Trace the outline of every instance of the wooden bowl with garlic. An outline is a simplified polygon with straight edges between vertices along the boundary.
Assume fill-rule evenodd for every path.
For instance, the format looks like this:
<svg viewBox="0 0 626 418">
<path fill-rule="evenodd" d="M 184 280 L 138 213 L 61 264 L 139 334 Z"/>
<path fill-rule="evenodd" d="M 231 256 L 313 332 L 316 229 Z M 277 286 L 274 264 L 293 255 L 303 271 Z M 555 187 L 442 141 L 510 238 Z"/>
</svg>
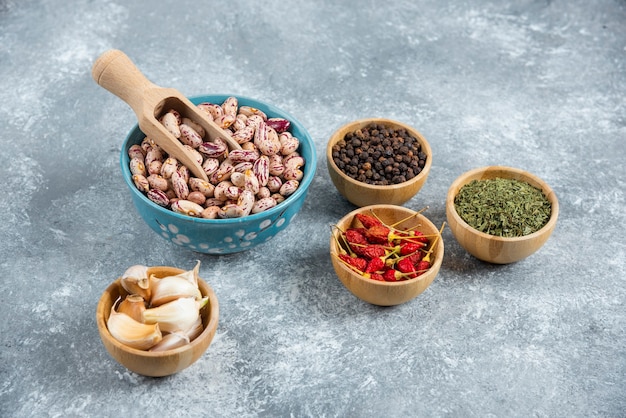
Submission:
<svg viewBox="0 0 626 418">
<path fill-rule="evenodd" d="M 134 372 L 145 376 L 160 377 L 174 374 L 188 367 L 198 360 L 209 347 L 217 329 L 219 314 L 219 306 L 217 298 L 212 288 L 198 276 L 199 262 L 194 269 L 186 271 L 178 268 L 166 266 L 132 266 L 106 289 L 100 299 L 96 311 L 96 319 L 100 337 L 107 351 L 117 362 Z"/>
</svg>

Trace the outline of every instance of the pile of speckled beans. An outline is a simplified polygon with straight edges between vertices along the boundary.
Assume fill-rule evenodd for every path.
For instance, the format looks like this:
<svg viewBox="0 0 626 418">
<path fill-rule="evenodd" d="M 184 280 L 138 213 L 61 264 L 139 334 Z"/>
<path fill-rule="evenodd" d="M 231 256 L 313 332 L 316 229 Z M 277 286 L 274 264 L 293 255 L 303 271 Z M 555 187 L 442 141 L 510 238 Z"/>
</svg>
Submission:
<svg viewBox="0 0 626 418">
<path fill-rule="evenodd" d="M 234 139 L 241 145 L 241 149 L 230 150 L 223 139 L 205 140 L 205 131 L 199 124 L 187 118 L 183 118 L 174 110 L 169 110 L 159 120 L 183 145 L 196 159 L 206 172 L 209 182 L 191 175 L 190 170 L 174 158 L 169 156 L 148 138 L 129 148 L 130 168 L 134 184 L 154 203 L 185 215 L 210 219 L 235 218 L 265 211 L 279 204 L 296 191 L 302 178 L 305 161 L 298 151 L 299 140 L 289 132 L 291 122 L 282 118 L 270 118 L 261 110 L 248 106 L 239 106 L 237 98 L 229 97 L 222 104 L 204 103 L 196 105 L 222 128 L 229 131 Z"/>
</svg>

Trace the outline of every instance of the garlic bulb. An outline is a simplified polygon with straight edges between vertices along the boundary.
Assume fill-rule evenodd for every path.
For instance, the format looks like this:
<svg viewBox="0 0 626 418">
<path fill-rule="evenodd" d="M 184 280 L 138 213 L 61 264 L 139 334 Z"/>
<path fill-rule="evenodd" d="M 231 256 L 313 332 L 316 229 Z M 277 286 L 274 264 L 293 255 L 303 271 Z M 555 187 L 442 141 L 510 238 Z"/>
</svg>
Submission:
<svg viewBox="0 0 626 418">
<path fill-rule="evenodd" d="M 144 299 L 139 295 L 133 294 L 128 296 L 123 300 L 119 304 L 117 308 L 117 312 L 126 314 L 135 320 L 139 322 L 143 322 L 143 312 L 146 308 Z"/>
<path fill-rule="evenodd" d="M 151 290 L 150 307 L 157 307 L 182 297 L 190 297 L 200 300 L 202 296 L 199 288 L 188 280 L 180 276 L 171 276 L 160 279 L 151 278 Z"/>
<path fill-rule="evenodd" d="M 138 294 L 146 300 L 150 300 L 150 281 L 148 275 L 148 267 L 143 265 L 135 265 L 128 268 L 121 277 L 120 280 L 122 287 L 130 294 Z"/>
<path fill-rule="evenodd" d="M 143 313 L 143 319 L 146 324 L 153 324 L 158 323 L 163 332 L 175 332 L 188 330 L 193 326 L 200 314 L 199 311 L 208 301 L 208 297 L 201 298 L 199 301 L 192 297 L 183 297 L 154 308 L 146 309 Z"/>
<path fill-rule="evenodd" d="M 110 317 L 107 322 L 108 329 L 112 336 L 121 343 L 130 347 L 142 350 L 146 350 L 153 346 L 157 343 L 162 340 L 162 335 L 159 324 L 145 324 L 137 321 L 126 314 L 117 312 L 112 306 Z"/>
<path fill-rule="evenodd" d="M 189 337 L 181 333 L 171 333 L 165 335 L 161 341 L 150 348 L 149 351 L 165 351 L 174 349 L 185 345 L 190 343 Z"/>
</svg>

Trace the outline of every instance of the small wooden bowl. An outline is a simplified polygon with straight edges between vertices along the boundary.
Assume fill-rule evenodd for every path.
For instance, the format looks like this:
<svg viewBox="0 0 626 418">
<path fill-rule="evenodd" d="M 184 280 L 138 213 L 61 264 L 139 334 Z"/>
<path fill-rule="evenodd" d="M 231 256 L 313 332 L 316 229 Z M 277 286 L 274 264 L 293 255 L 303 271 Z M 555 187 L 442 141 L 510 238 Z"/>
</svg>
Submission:
<svg viewBox="0 0 626 418">
<path fill-rule="evenodd" d="M 327 144 L 326 156 L 328 172 L 333 183 L 341 195 L 353 204 L 360 207 L 377 204 L 402 205 L 416 195 L 423 186 L 429 174 L 432 162 L 432 153 L 430 145 L 422 135 L 415 129 L 403 123 L 387 119 L 377 118 L 370 118 L 351 122 L 341 127 L 333 133 Z M 346 134 L 363 128 L 373 123 L 375 123 L 396 129 L 401 128 L 405 129 L 420 142 L 422 151 L 426 154 L 427 158 L 422 171 L 415 177 L 403 183 L 392 185 L 371 185 L 351 178 L 339 169 L 332 158 L 332 148 L 339 141 L 345 138 Z"/>
<path fill-rule="evenodd" d="M 219 307 L 217 298 L 211 287 L 200 278 L 198 282 L 202 296 L 209 296 L 209 302 L 200 312 L 204 328 L 203 332 L 188 345 L 171 350 L 159 352 L 152 352 L 135 349 L 120 343 L 109 333 L 106 323 L 111 312 L 111 308 L 119 296 L 127 296 L 126 291 L 122 287 L 118 278 L 106 289 L 98 303 L 96 313 L 97 325 L 101 339 L 108 353 L 118 362 L 133 372 L 146 376 L 159 377 L 171 375 L 185 369 L 199 359 L 209 346 L 215 334 L 218 325 Z M 149 269 L 148 274 L 154 274 L 158 277 L 164 277 L 179 274 L 184 271 L 178 268 L 163 266 L 156 266 Z"/>
<path fill-rule="evenodd" d="M 441 235 L 431 256 L 431 266 L 429 270 L 416 278 L 395 282 L 384 282 L 366 278 L 352 270 L 337 258 L 339 251 L 336 240 L 331 235 L 330 242 L 330 251 L 332 264 L 339 279 L 346 288 L 357 297 L 371 304 L 382 306 L 389 306 L 398 305 L 410 301 L 423 292 L 433 281 L 440 269 L 444 254 L 444 244 Z M 336 225 L 342 231 L 361 224 L 354 216 L 359 213 L 370 214 L 372 210 L 385 224 L 394 224 L 416 214 L 416 212 L 404 207 L 392 205 L 371 205 L 354 210 L 342 218 Z M 397 229 L 410 228 L 416 228 L 426 235 L 439 235 L 439 229 L 423 215 L 419 214 L 397 225 Z"/>
<path fill-rule="evenodd" d="M 541 179 L 530 173 L 520 169 L 501 166 L 489 166 L 472 170 L 463 174 L 454 181 L 448 191 L 446 202 L 446 210 L 448 225 L 456 239 L 463 248 L 478 259 L 495 264 L 506 264 L 522 260 L 537 251 L 548 239 L 555 227 L 558 218 L 559 208 L 557 197 L 550 187 Z M 541 190 L 551 204 L 551 215 L 547 224 L 537 231 L 529 235 L 518 237 L 501 237 L 488 234 L 474 229 L 463 220 L 455 210 L 454 200 L 460 189 L 466 184 L 474 180 L 494 179 L 495 178 L 513 179 L 525 182 Z"/>
</svg>

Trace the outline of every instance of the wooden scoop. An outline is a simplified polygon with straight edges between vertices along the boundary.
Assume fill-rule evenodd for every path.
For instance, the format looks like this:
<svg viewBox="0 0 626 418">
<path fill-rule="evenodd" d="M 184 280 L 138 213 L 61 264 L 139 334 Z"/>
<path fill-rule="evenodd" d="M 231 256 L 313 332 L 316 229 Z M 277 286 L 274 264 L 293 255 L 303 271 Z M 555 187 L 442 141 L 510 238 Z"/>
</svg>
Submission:
<svg viewBox="0 0 626 418">
<path fill-rule="evenodd" d="M 209 140 L 219 137 L 225 141 L 231 149 L 241 149 L 240 145 L 231 137 L 229 133 L 222 129 L 201 110 L 178 91 L 172 88 L 164 88 L 157 86 L 148 80 L 122 51 L 116 50 L 109 50 L 101 55 L 95 62 L 92 69 L 92 76 L 96 83 L 125 101 L 135 112 L 138 120 L 138 124 L 143 133 L 170 155 L 189 168 L 195 176 L 208 181 L 206 173 L 190 152 L 158 120 L 163 114 L 171 109 L 176 110 L 182 117 L 186 117 L 203 127 Z"/>
</svg>

